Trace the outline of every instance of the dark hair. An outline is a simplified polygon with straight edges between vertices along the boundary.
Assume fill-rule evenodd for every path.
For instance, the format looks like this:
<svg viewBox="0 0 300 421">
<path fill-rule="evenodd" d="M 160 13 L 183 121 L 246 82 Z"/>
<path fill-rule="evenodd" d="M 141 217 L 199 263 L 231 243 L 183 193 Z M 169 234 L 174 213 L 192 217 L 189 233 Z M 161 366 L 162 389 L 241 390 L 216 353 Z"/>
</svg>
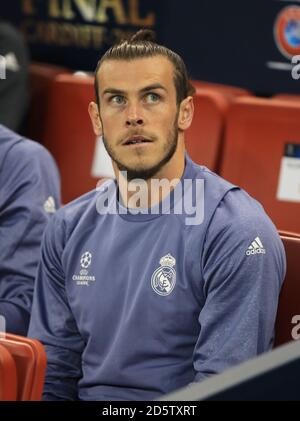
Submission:
<svg viewBox="0 0 300 421">
<path fill-rule="evenodd" d="M 98 104 L 100 103 L 99 90 L 97 75 L 100 68 L 104 61 L 109 60 L 125 60 L 129 61 L 141 58 L 153 57 L 160 55 L 169 59 L 174 66 L 174 79 L 177 96 L 177 103 L 179 104 L 187 97 L 195 94 L 195 89 L 189 81 L 185 64 L 180 56 L 171 50 L 164 46 L 160 45 L 155 42 L 155 33 L 150 30 L 140 30 L 128 40 L 124 40 L 110 48 L 99 61 L 95 73 L 95 91 Z"/>
</svg>

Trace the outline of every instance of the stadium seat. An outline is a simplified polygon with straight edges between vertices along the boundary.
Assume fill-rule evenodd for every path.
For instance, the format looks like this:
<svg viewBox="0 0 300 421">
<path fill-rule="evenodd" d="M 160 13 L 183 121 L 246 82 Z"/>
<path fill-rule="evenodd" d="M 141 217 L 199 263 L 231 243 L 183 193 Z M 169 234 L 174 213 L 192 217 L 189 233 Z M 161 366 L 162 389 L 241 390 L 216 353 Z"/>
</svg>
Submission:
<svg viewBox="0 0 300 421">
<path fill-rule="evenodd" d="M 277 94 L 272 97 L 272 98 L 276 100 L 294 101 L 300 101 L 300 97 L 299 95 L 287 94 Z"/>
<path fill-rule="evenodd" d="M 37 401 L 41 400 L 44 383 L 45 372 L 46 368 L 46 354 L 43 346 L 39 341 L 31 339 L 10 334 L 6 334 L 0 337 L 0 346 L 5 347 L 13 358 L 16 367 L 17 385 L 17 401 Z"/>
<path fill-rule="evenodd" d="M 55 80 L 51 87 L 47 119 L 46 120 L 45 145 L 53 154 L 60 170 L 62 185 L 62 197 L 63 203 L 67 203 L 85 193 L 95 188 L 98 180 L 91 175 L 96 143 L 96 140 L 88 114 L 88 106 L 90 101 L 94 100 L 94 85 L 93 78 L 88 76 L 84 77 L 72 75 L 59 75 Z"/>
<path fill-rule="evenodd" d="M 230 98 L 238 97 L 243 96 L 251 96 L 251 92 L 243 88 L 227 85 L 209 82 L 196 80 L 191 80 L 191 82 L 196 89 L 196 93 L 201 92 L 205 89 L 207 89 L 215 91 L 224 95 Z"/>
<path fill-rule="evenodd" d="M 186 133 L 186 148 L 191 158 L 197 163 L 205 166 L 213 171 L 218 172 L 219 168 L 220 159 L 222 151 L 222 145 L 225 123 L 225 116 L 229 105 L 229 101 L 226 96 L 218 92 L 207 89 L 197 93 L 194 97 L 194 102 L 195 110 L 193 122 L 191 127 Z"/>
<path fill-rule="evenodd" d="M 286 188 L 293 184 L 283 184 L 283 160 L 288 143 L 300 144 L 300 103 L 283 101 L 243 97 L 238 99 L 231 105 L 227 115 L 227 121 L 223 155 L 221 167 L 221 175 L 233 183 L 240 186 L 262 203 L 278 229 L 294 232 L 300 232 L 300 202 L 292 196 L 285 197 Z M 294 195 L 299 193 L 296 186 Z M 286 170 L 284 172 L 286 180 Z"/>
<path fill-rule="evenodd" d="M 26 130 L 26 136 L 41 143 L 44 143 L 45 123 L 48 107 L 50 88 L 55 78 L 60 74 L 71 73 L 67 68 L 44 63 L 32 62 L 29 69 L 30 81 L 30 101 L 29 110 L 27 118 L 25 130 Z"/>
<path fill-rule="evenodd" d="M 242 88 L 226 85 L 194 80 L 190 81 L 196 89 L 196 93 L 194 97 L 195 111 L 194 119 L 191 128 L 186 133 L 186 144 L 187 150 L 192 159 L 197 163 L 205 166 L 217 173 L 220 171 L 220 163 L 222 152 L 226 113 L 230 103 L 234 101 L 237 97 L 251 95 L 250 92 Z"/>
<path fill-rule="evenodd" d="M 0 345 L 0 401 L 15 401 L 17 397 L 17 383 L 16 368 L 14 360 L 9 352 L 4 346 Z"/>
<path fill-rule="evenodd" d="M 295 334 L 300 336 L 300 286 L 299 267 L 300 245 L 300 236 L 297 237 L 287 236 L 281 232 L 281 237 L 285 247 L 287 259 L 287 272 L 280 296 L 276 323 L 275 346 L 283 344 L 297 338 Z"/>
<path fill-rule="evenodd" d="M 295 238 L 299 238 L 300 240 L 300 233 L 298 233 L 287 231 L 281 231 L 283 230 L 279 231 L 279 234 L 284 237 Z"/>
</svg>

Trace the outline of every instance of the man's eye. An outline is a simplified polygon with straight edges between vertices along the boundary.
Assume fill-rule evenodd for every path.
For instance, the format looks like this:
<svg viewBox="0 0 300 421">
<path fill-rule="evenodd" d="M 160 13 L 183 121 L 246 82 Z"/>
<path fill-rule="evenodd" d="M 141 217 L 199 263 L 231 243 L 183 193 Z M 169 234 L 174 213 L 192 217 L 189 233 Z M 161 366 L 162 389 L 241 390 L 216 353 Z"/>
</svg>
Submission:
<svg viewBox="0 0 300 421">
<path fill-rule="evenodd" d="M 125 100 L 124 97 L 117 95 L 115 96 L 114 96 L 110 98 L 110 102 L 114 103 L 115 104 L 120 105 L 124 104 Z"/>
<path fill-rule="evenodd" d="M 155 93 L 148 93 L 146 97 L 146 101 L 149 103 L 155 103 L 159 101 L 160 99 L 160 95 L 159 95 Z"/>
</svg>

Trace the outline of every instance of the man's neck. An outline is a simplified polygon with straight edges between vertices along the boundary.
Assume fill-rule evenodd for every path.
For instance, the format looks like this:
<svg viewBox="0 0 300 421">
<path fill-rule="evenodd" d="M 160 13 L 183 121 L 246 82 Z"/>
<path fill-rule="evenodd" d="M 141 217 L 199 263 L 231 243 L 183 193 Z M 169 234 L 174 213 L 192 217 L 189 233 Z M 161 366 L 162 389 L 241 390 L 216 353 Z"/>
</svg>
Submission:
<svg viewBox="0 0 300 421">
<path fill-rule="evenodd" d="M 124 177 L 124 173 L 118 172 L 117 175 L 117 180 L 120 194 L 124 206 L 128 208 L 140 209 L 151 208 L 157 205 L 165 199 L 172 191 L 180 181 L 184 173 L 185 167 L 185 153 L 184 149 L 177 151 L 170 161 L 152 178 L 145 181 L 143 180 L 139 181 L 137 180 L 129 181 Z"/>
</svg>

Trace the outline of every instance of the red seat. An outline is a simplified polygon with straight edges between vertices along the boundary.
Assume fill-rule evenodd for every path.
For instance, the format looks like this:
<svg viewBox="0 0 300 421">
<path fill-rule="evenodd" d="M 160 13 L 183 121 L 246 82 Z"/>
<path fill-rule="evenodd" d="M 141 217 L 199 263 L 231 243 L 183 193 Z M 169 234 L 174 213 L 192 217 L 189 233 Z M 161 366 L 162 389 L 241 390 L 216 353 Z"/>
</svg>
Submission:
<svg viewBox="0 0 300 421">
<path fill-rule="evenodd" d="M 199 164 L 204 165 L 213 171 L 218 173 L 220 170 L 220 162 L 222 154 L 225 120 L 226 114 L 230 103 L 234 101 L 236 97 L 251 95 L 247 90 L 232 86 L 213 83 L 195 80 L 190 81 L 196 89 L 196 95 L 194 96 L 195 112 L 194 119 L 191 127 L 186 133 L 186 144 L 187 150 L 193 160 Z"/>
<path fill-rule="evenodd" d="M 221 170 L 221 175 L 233 183 L 243 188 L 263 204 L 267 212 L 279 229 L 295 232 L 300 232 L 300 202 L 295 201 L 278 199 L 278 192 L 282 159 L 287 143 L 300 143 L 300 103 L 244 97 L 238 99 L 231 105 L 227 115 L 227 124 Z"/>
<path fill-rule="evenodd" d="M 63 74 L 71 72 L 66 68 L 44 63 L 33 62 L 30 66 L 30 80 L 31 96 L 29 110 L 26 125 L 26 134 L 28 137 L 40 142 L 44 144 L 45 123 L 48 107 L 50 88 L 55 78 L 60 74 Z"/>
<path fill-rule="evenodd" d="M 300 101 L 300 97 L 299 95 L 287 94 L 277 94 L 272 97 L 272 98 L 276 100 L 276 99 L 278 100 L 295 101 Z"/>
<path fill-rule="evenodd" d="M 277 346 L 296 339 L 295 333 L 300 336 L 300 285 L 299 268 L 300 246 L 300 236 L 296 237 L 286 236 L 281 233 L 281 237 L 284 243 L 287 259 L 287 272 L 280 296 L 276 324 L 275 346 Z"/>
<path fill-rule="evenodd" d="M 298 233 L 287 231 L 281 231 L 283 230 L 279 231 L 279 234 L 283 237 L 295 238 L 299 238 L 300 240 L 300 233 Z"/>
<path fill-rule="evenodd" d="M 228 108 L 229 102 L 227 98 L 222 94 L 208 89 L 197 93 L 194 97 L 194 102 L 195 110 L 193 122 L 191 127 L 186 133 L 186 147 L 189 154 L 196 163 L 206 166 L 213 171 L 218 172 L 219 168 L 219 163 L 222 150 L 222 142 L 223 138 L 226 112 Z"/>
<path fill-rule="evenodd" d="M 94 81 L 92 77 L 83 77 L 71 75 L 60 75 L 55 80 L 51 88 L 51 92 L 49 102 L 48 114 L 46 122 L 45 145 L 53 154 L 57 162 L 61 174 L 62 188 L 62 197 L 63 203 L 67 203 L 85 193 L 96 187 L 97 179 L 92 177 L 91 172 L 94 156 L 96 139 L 94 134 L 88 113 L 88 108 L 89 102 L 94 100 Z"/>
<path fill-rule="evenodd" d="M 243 88 L 227 85 L 209 82 L 196 80 L 192 80 L 191 82 L 196 89 L 196 93 L 201 92 L 205 89 L 207 89 L 215 91 L 224 95 L 232 99 L 232 98 L 236 97 L 245 96 L 251 96 L 251 92 Z"/>
<path fill-rule="evenodd" d="M 0 401 L 15 401 L 17 397 L 17 385 L 16 368 L 15 363 L 10 353 L 4 346 L 0 345 Z"/>
<path fill-rule="evenodd" d="M 46 354 L 43 346 L 39 341 L 31 339 L 10 334 L 5 334 L 4 336 L 0 336 L 0 345 L 8 350 L 13 359 L 15 364 L 17 377 L 17 401 L 37 401 L 41 400 L 43 390 L 46 366 Z"/>
</svg>

